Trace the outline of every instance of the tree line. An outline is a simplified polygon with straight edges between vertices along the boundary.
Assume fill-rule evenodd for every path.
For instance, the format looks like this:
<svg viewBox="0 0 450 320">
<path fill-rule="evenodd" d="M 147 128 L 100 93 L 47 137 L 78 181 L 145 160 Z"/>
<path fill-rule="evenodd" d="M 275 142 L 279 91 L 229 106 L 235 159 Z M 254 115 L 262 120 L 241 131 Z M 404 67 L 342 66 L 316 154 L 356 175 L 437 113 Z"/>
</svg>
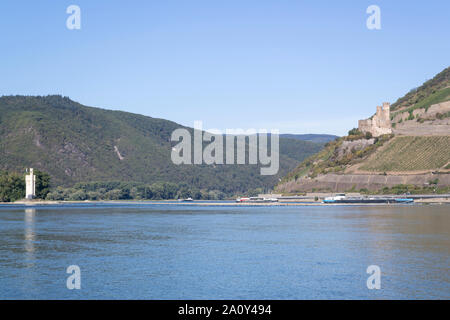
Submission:
<svg viewBox="0 0 450 320">
<path fill-rule="evenodd" d="M 25 197 L 25 174 L 11 173 L 7 171 L 0 171 L 0 202 L 12 202 L 26 198 Z M 46 173 L 35 169 L 34 173 L 36 177 L 36 198 L 45 199 L 50 191 L 50 176 Z"/>
<path fill-rule="evenodd" d="M 159 200 L 182 199 L 191 198 L 197 200 L 221 200 L 235 196 L 218 190 L 210 190 L 193 187 L 185 183 L 159 182 L 148 184 L 129 182 L 90 182 L 88 183 L 76 183 L 73 187 L 69 188 L 58 187 L 51 191 L 47 196 L 46 200 L 67 201 L 104 200 Z M 263 190 L 255 189 L 248 192 L 254 194 L 261 193 Z"/>
<path fill-rule="evenodd" d="M 228 193 L 218 190 L 200 189 L 186 183 L 158 182 L 150 184 L 135 182 L 122 182 L 118 181 L 78 183 L 71 187 L 65 187 L 59 186 L 51 188 L 49 174 L 35 169 L 36 181 L 36 198 L 44 200 L 57 201 L 114 200 L 161 200 L 182 199 L 191 198 L 197 200 L 222 200 L 244 195 L 243 193 Z M 0 171 L 0 202 L 13 202 L 25 198 L 25 174 L 12 173 L 4 171 Z M 245 195 L 249 196 L 255 196 L 265 191 L 261 188 L 256 188 L 246 191 Z"/>
</svg>

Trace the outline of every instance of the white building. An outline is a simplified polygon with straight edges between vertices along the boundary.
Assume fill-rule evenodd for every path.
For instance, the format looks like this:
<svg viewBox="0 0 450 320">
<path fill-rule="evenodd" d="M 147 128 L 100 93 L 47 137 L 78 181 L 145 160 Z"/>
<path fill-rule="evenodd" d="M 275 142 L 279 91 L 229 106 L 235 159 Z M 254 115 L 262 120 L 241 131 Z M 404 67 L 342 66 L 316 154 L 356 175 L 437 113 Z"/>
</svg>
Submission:
<svg viewBox="0 0 450 320">
<path fill-rule="evenodd" d="M 36 177 L 33 172 L 33 168 L 30 168 L 29 174 L 25 176 L 26 184 L 26 199 L 33 199 L 35 196 L 35 189 Z"/>
</svg>

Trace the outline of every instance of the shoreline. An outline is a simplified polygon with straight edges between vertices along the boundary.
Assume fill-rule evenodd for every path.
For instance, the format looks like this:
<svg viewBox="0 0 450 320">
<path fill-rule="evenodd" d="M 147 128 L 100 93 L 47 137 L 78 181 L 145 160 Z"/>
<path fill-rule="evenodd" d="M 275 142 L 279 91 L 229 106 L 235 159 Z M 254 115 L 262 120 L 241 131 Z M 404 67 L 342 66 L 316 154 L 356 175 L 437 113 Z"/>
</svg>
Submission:
<svg viewBox="0 0 450 320">
<path fill-rule="evenodd" d="M 21 200 L 14 202 L 0 202 L 0 206 L 12 206 L 16 205 L 23 206 L 35 206 L 58 205 L 97 204 L 110 204 L 125 205 L 138 204 L 161 205 L 171 205 L 194 206 L 237 206 L 241 207 L 248 206 L 326 206 L 392 206 L 422 204 L 450 204 L 450 199 L 446 198 L 435 198 L 431 199 L 419 199 L 414 201 L 414 203 L 405 204 L 369 203 L 324 203 L 320 201 L 301 202 L 292 201 L 269 203 L 251 203 L 219 202 L 216 200 L 201 200 L 198 202 L 180 202 L 176 200 L 96 200 L 74 201 L 25 201 Z"/>
</svg>

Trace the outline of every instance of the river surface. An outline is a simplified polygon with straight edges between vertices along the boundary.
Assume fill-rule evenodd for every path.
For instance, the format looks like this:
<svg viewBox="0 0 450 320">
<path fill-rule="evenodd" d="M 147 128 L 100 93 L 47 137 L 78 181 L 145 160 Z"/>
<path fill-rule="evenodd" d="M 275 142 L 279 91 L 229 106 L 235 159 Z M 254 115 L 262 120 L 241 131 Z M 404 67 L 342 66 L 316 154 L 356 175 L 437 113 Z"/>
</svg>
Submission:
<svg viewBox="0 0 450 320">
<path fill-rule="evenodd" d="M 211 206 L 143 203 L 123 204 L 99 204 L 28 206 L 0 205 L 0 299 L 409 299 L 450 299 L 450 205 L 358 206 Z M 379 266 L 381 273 L 381 288 L 369 290 L 366 283 L 370 275 L 366 272 L 369 265 Z M 81 289 L 69 290 L 65 284 L 71 275 L 65 272 L 70 265 L 79 265 Z"/>
</svg>

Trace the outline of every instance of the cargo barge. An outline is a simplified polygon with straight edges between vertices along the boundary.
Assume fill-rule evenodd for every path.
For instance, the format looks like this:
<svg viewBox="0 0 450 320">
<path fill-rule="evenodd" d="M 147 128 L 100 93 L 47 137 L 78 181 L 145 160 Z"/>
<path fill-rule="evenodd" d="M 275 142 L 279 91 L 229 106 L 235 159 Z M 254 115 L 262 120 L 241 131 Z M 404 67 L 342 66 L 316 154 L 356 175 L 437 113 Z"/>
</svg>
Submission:
<svg viewBox="0 0 450 320">
<path fill-rule="evenodd" d="M 333 197 L 328 197 L 323 200 L 323 203 L 330 204 L 335 204 L 333 203 L 340 204 L 368 204 L 381 203 L 392 204 L 409 203 L 413 203 L 414 199 L 410 198 L 406 198 L 384 197 L 348 197 L 344 194 L 338 194 Z"/>
</svg>

